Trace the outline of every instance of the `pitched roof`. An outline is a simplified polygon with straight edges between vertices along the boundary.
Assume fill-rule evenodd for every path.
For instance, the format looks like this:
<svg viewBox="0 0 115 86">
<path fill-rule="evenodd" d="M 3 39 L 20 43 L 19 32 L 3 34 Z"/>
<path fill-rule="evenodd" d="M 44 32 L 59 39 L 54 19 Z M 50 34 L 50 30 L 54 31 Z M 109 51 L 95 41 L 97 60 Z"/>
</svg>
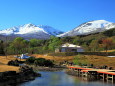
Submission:
<svg viewBox="0 0 115 86">
<path fill-rule="evenodd" d="M 64 44 L 60 47 L 74 47 L 81 48 L 83 47 L 76 45 L 67 43 L 65 44 Z"/>
</svg>

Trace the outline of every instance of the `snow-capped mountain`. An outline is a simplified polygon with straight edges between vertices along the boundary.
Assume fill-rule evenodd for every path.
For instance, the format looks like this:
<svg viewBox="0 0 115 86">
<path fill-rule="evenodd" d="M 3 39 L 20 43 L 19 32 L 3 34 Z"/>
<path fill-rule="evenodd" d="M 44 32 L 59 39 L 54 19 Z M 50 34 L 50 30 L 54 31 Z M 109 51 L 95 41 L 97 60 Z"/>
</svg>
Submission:
<svg viewBox="0 0 115 86">
<path fill-rule="evenodd" d="M 96 21 L 92 21 L 84 23 L 72 30 L 64 33 L 61 31 L 57 30 L 52 27 L 44 25 L 36 25 L 29 23 L 31 24 L 27 24 L 16 27 L 9 28 L 4 30 L 0 30 L 0 36 L 2 37 L 7 36 L 12 38 L 13 36 L 13 38 L 18 37 L 23 37 L 27 39 L 35 38 L 42 39 L 46 39 L 50 38 L 51 34 L 52 35 L 59 37 L 72 36 L 82 35 L 86 35 L 94 33 L 102 32 L 108 30 L 112 28 L 115 28 L 115 23 L 109 22 L 105 20 L 94 20 Z"/>
<path fill-rule="evenodd" d="M 7 36 L 5 35 L 10 36 L 18 36 L 26 38 L 29 37 L 27 38 L 31 37 L 29 38 L 35 38 L 46 39 L 50 37 L 52 35 L 54 35 L 55 36 L 64 32 L 57 30 L 52 27 L 44 25 L 36 25 L 29 23 L 31 24 L 27 24 L 20 26 L 11 28 L 3 30 L 0 31 L 0 35 L 4 35 Z"/>
<path fill-rule="evenodd" d="M 86 35 L 94 33 L 102 32 L 112 28 L 115 28 L 115 23 L 109 22 L 105 20 L 97 20 L 88 22 L 82 24 L 76 28 L 72 30 L 59 35 L 57 36 L 60 37 L 71 36 L 82 35 Z"/>
</svg>

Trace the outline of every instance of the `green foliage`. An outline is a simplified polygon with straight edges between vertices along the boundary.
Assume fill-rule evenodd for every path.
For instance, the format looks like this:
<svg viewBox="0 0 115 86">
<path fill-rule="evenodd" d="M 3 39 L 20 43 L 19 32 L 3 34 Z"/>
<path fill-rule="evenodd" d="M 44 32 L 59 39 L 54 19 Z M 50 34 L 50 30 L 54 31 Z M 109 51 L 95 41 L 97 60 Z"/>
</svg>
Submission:
<svg viewBox="0 0 115 86">
<path fill-rule="evenodd" d="M 79 45 L 79 42 L 80 38 L 79 37 L 75 37 L 74 39 L 73 37 L 73 42 L 72 43 L 76 45 Z"/>
<path fill-rule="evenodd" d="M 92 40 L 89 46 L 91 52 L 92 50 L 94 52 L 98 50 L 99 46 L 98 40 Z"/>
<path fill-rule="evenodd" d="M 30 42 L 30 47 L 37 47 L 42 45 L 42 40 L 35 39 L 31 39 Z"/>
<path fill-rule="evenodd" d="M 72 43 L 74 39 L 74 37 L 70 37 L 69 36 L 61 38 L 63 44 L 64 43 Z M 75 38 L 77 38 L 76 36 Z"/>
<path fill-rule="evenodd" d="M 0 54 L 4 55 L 5 54 L 4 49 L 3 41 L 1 39 L 0 42 Z"/>
<path fill-rule="evenodd" d="M 52 67 L 54 65 L 52 61 L 51 60 L 47 60 L 43 58 L 37 58 L 34 63 L 36 66 L 41 66 Z"/>
<path fill-rule="evenodd" d="M 89 64 L 89 63 L 85 57 L 86 56 L 82 55 L 79 54 L 75 56 L 73 62 L 75 65 L 86 66 Z"/>
<path fill-rule="evenodd" d="M 53 51 L 61 45 L 61 40 L 59 38 L 52 36 L 51 37 L 49 43 L 49 47 L 48 45 L 49 50 Z"/>
<path fill-rule="evenodd" d="M 47 60 L 43 58 L 39 58 L 31 57 L 27 59 L 26 58 L 26 63 L 29 64 L 33 64 L 37 66 L 41 66 L 52 67 L 54 65 L 52 61 L 51 60 Z"/>
<path fill-rule="evenodd" d="M 35 57 L 31 57 L 27 59 L 26 58 L 26 63 L 29 64 L 33 64 L 36 59 Z"/>
<path fill-rule="evenodd" d="M 18 66 L 23 63 L 25 62 L 23 61 L 19 61 L 16 59 L 17 60 L 12 60 L 8 62 L 8 65 L 14 66 Z"/>
<path fill-rule="evenodd" d="M 19 66 L 19 63 L 12 60 L 8 62 L 8 65 L 15 66 Z"/>
<path fill-rule="evenodd" d="M 73 62 L 76 66 L 77 65 L 81 64 L 79 60 L 80 60 L 80 55 L 76 55 L 74 58 Z"/>
<path fill-rule="evenodd" d="M 39 58 L 35 60 L 34 64 L 40 66 L 45 66 L 45 59 L 43 58 Z"/>
<path fill-rule="evenodd" d="M 28 44 L 28 42 L 22 38 L 20 37 L 18 37 L 15 39 L 14 40 L 10 45 L 10 48 L 14 48 L 12 49 L 15 50 L 15 54 L 20 54 L 24 52 L 25 51 L 24 48 L 26 48 Z"/>
<path fill-rule="evenodd" d="M 46 65 L 44 66 L 53 67 L 54 66 L 53 61 L 49 60 L 45 60 L 44 64 Z"/>
<path fill-rule="evenodd" d="M 103 32 L 104 35 L 111 37 L 111 36 L 115 36 L 115 28 L 111 29 L 108 30 Z"/>
</svg>

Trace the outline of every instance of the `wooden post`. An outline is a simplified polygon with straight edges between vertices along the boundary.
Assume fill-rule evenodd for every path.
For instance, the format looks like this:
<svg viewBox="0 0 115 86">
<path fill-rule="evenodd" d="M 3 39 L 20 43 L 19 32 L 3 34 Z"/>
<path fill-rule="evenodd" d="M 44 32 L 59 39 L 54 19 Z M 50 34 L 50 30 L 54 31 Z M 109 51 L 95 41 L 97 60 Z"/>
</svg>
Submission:
<svg viewBox="0 0 115 86">
<path fill-rule="evenodd" d="M 104 76 L 105 76 L 103 72 L 103 82 L 104 80 L 105 82 L 105 77 Z"/>
<path fill-rule="evenodd" d="M 103 72 L 103 81 L 107 81 L 108 77 L 108 74 L 104 74 Z"/>
<path fill-rule="evenodd" d="M 107 75 L 107 79 L 106 77 L 108 83 L 108 73 Z"/>
<path fill-rule="evenodd" d="M 115 83 L 115 75 L 112 75 L 112 84 Z"/>
<path fill-rule="evenodd" d="M 112 83 L 114 83 L 114 75 L 112 75 Z"/>
</svg>

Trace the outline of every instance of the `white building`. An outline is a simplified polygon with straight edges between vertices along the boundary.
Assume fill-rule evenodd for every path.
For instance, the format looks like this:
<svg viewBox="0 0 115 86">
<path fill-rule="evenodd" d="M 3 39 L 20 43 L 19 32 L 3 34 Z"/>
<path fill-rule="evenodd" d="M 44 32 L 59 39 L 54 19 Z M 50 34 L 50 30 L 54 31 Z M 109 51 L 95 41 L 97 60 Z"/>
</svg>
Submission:
<svg viewBox="0 0 115 86">
<path fill-rule="evenodd" d="M 84 52 L 84 49 L 80 46 L 67 43 L 65 45 L 64 43 L 61 47 L 60 45 L 60 48 L 56 49 L 55 52 Z"/>
</svg>

